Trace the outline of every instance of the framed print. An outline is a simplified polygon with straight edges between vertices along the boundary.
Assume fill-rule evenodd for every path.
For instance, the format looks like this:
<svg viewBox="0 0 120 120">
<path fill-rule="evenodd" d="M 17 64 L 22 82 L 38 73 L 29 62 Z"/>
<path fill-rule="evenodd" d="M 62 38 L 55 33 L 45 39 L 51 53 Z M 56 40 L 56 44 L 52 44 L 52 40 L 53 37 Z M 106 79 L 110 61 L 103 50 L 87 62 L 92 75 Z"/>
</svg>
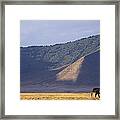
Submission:
<svg viewBox="0 0 120 120">
<path fill-rule="evenodd" d="M 5 1 L 1 2 L 1 24 L 1 66 L 1 118 L 6 119 L 59 119 L 107 119 L 119 119 L 119 79 L 118 75 L 119 69 L 118 67 L 119 59 L 119 1 L 83 1 L 79 0 L 77 1 L 13 1 Z"/>
</svg>

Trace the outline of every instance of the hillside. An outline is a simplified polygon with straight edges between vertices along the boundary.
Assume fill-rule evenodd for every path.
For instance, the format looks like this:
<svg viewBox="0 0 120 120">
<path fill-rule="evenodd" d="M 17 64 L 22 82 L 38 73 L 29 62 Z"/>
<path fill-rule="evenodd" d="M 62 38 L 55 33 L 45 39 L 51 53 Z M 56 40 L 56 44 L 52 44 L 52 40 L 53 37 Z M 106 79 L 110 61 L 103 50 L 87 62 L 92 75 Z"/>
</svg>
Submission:
<svg viewBox="0 0 120 120">
<path fill-rule="evenodd" d="M 71 65 L 66 66 L 68 67 L 62 68 L 57 70 L 53 70 L 49 71 L 50 70 L 42 71 L 35 71 L 27 73 L 22 74 L 21 85 L 21 92 L 84 92 L 91 91 L 93 87 L 99 87 L 100 85 L 100 66 L 99 61 L 100 63 L 99 54 L 100 56 L 99 52 L 100 51 L 93 53 L 85 57 L 84 60 L 78 70 L 79 71 L 75 80 L 71 78 L 67 75 L 67 76 L 62 76 L 66 78 L 65 80 L 62 79 L 57 77 L 58 74 L 61 74 L 61 71 L 65 71 L 67 72 L 65 73 L 68 74 L 69 74 L 69 71 L 67 71 L 66 70 L 66 68 L 76 69 L 76 64 L 77 66 L 78 64 L 77 69 L 79 65 L 78 66 L 79 61 L 78 63 L 79 60 L 75 62 Z M 75 71 L 72 75 L 76 75 Z"/>
<path fill-rule="evenodd" d="M 99 49 L 100 41 L 100 35 L 95 35 L 97 36 L 93 36 L 74 41 L 75 42 L 70 42 L 63 44 L 48 46 L 34 46 L 23 48 L 21 48 L 21 71 L 20 69 L 21 74 L 20 76 L 21 84 L 20 91 L 23 92 L 73 92 L 71 93 L 83 92 L 92 91 L 90 90 L 94 87 L 100 87 L 100 53 Z M 50 58 L 53 56 L 58 56 L 56 57 Z"/>
<path fill-rule="evenodd" d="M 21 47 L 20 50 L 20 55 L 21 55 L 20 59 L 22 64 L 21 65 L 21 72 L 26 72 L 32 69 L 33 70 L 42 70 L 51 69 L 55 69 L 59 67 L 61 67 L 65 65 L 73 63 L 75 61 L 80 58 L 97 50 L 99 50 L 100 42 L 100 36 L 98 35 L 94 36 L 91 36 L 87 38 L 84 38 L 76 40 L 72 42 L 68 42 L 63 44 L 58 44 L 47 46 L 39 46 Z"/>
</svg>

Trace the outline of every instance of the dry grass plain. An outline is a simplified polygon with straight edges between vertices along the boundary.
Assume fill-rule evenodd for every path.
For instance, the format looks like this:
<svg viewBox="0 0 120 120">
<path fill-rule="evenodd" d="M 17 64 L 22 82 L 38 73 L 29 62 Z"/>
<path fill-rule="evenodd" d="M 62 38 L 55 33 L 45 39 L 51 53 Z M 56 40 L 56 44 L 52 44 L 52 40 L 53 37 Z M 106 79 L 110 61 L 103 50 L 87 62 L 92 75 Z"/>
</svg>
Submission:
<svg viewBox="0 0 120 120">
<path fill-rule="evenodd" d="M 95 99 L 94 94 L 93 94 L 92 98 L 90 93 L 20 93 L 20 99 L 23 100 L 99 100 L 99 99 L 97 96 Z"/>
</svg>

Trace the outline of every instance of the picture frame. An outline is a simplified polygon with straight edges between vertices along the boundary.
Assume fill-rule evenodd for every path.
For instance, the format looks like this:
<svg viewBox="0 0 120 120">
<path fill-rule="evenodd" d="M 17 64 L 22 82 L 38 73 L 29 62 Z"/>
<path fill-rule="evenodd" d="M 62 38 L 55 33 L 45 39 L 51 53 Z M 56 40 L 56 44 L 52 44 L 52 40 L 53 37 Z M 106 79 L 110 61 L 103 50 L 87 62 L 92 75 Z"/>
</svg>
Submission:
<svg viewBox="0 0 120 120">
<path fill-rule="evenodd" d="M 79 0 L 73 1 L 75 0 L 63 1 L 62 0 L 60 1 L 55 0 L 51 1 L 52 0 L 43 1 L 39 0 L 41 1 L 2 1 L 1 4 L 1 42 L 1 57 L 0 55 L 1 60 L 1 64 L 0 68 L 1 73 L 0 86 L 1 86 L 0 93 L 0 109 L 1 107 L 0 118 L 3 119 L 116 119 L 116 120 L 120 118 L 119 116 L 120 114 L 119 108 L 120 110 L 119 100 L 120 102 L 119 93 L 119 24 L 120 5 L 119 1 L 115 0 L 103 0 L 95 1 Z M 5 78 L 5 18 L 5 5 L 115 5 L 115 115 L 5 115 Z"/>
</svg>

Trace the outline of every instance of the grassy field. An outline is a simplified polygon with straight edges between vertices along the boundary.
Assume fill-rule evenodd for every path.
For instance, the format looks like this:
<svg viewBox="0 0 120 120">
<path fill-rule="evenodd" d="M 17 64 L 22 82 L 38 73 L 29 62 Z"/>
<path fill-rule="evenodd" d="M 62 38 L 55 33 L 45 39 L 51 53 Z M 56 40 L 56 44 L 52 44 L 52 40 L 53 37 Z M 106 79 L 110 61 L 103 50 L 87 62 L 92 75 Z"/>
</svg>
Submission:
<svg viewBox="0 0 120 120">
<path fill-rule="evenodd" d="M 92 98 L 90 93 L 20 93 L 20 99 L 23 100 L 99 100 L 99 99 L 97 96 L 95 99 L 94 94 L 93 94 Z"/>
</svg>

